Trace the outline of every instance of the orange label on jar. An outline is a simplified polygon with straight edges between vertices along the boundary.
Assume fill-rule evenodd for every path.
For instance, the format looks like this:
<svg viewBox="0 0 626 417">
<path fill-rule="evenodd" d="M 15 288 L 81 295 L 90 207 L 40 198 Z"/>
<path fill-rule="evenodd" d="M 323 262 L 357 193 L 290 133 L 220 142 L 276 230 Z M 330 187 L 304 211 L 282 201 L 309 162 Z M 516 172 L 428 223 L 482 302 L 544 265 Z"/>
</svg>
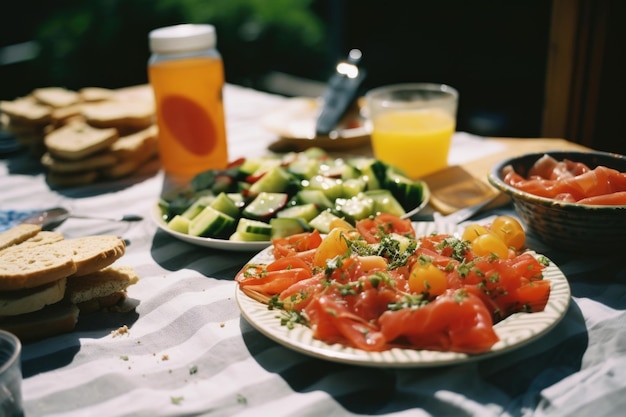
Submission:
<svg viewBox="0 0 626 417">
<path fill-rule="evenodd" d="M 172 95 L 164 98 L 161 103 L 164 123 L 177 141 L 186 149 L 190 152 L 197 155 L 203 155 L 211 153 L 216 144 L 217 135 L 214 123 L 208 113 L 200 106 L 190 99 L 176 95 Z"/>
</svg>

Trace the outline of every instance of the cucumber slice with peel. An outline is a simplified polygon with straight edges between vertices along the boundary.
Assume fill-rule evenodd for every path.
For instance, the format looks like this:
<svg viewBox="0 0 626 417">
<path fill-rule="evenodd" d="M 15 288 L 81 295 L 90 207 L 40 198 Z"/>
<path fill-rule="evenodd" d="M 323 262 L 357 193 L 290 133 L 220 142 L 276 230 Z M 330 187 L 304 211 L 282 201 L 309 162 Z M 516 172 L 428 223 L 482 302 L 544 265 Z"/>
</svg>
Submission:
<svg viewBox="0 0 626 417">
<path fill-rule="evenodd" d="M 257 220 L 267 220 L 275 216 L 278 211 L 284 208 L 289 198 L 289 195 L 285 193 L 276 193 L 262 192 L 244 208 L 242 212 L 243 217 L 245 217 Z"/>
<path fill-rule="evenodd" d="M 241 218 L 237 225 L 236 231 L 240 233 L 243 236 L 250 235 L 248 234 L 265 236 L 267 239 L 271 235 L 272 227 L 270 224 L 263 222 L 255 220 L 245 218 Z"/>
<path fill-rule="evenodd" d="M 311 229 L 308 223 L 303 220 L 299 218 L 274 218 L 270 220 L 270 224 L 272 229 L 271 234 L 271 239 L 273 239 L 290 236 L 296 234 L 310 231 Z"/>
<path fill-rule="evenodd" d="M 209 206 L 213 208 L 234 218 L 238 218 L 240 213 L 239 209 L 235 203 L 232 199 L 226 195 L 228 194 L 221 192 Z"/>
<path fill-rule="evenodd" d="M 336 202 L 337 206 L 336 208 L 339 214 L 345 216 L 345 218 L 352 222 L 363 219 L 375 214 L 374 207 L 374 200 L 370 197 L 368 197 L 363 194 L 358 194 L 360 195 L 347 199 L 337 199 Z"/>
<path fill-rule="evenodd" d="M 236 222 L 234 218 L 215 209 L 209 206 L 204 208 L 200 214 L 199 214 L 190 221 L 189 228 L 189 234 L 195 236 L 218 238 L 222 238 L 230 235 L 233 231 Z"/>
<path fill-rule="evenodd" d="M 290 206 L 285 208 L 277 213 L 277 218 L 299 218 L 307 222 L 311 220 L 319 214 L 319 211 L 316 205 L 312 203 L 307 204 Z"/>
<path fill-rule="evenodd" d="M 340 218 L 328 210 L 323 211 L 317 216 L 309 222 L 309 225 L 320 232 L 325 234 L 329 233 L 330 229 L 330 224 L 332 220 Z"/>
<path fill-rule="evenodd" d="M 331 208 L 334 206 L 330 199 L 325 195 L 323 191 L 314 189 L 305 189 L 300 191 L 296 195 L 296 199 L 302 204 L 307 204 L 311 203 L 316 205 L 320 210 L 323 210 Z"/>
<path fill-rule="evenodd" d="M 248 192 L 253 195 L 257 195 L 262 192 L 281 192 L 285 191 L 292 177 L 285 169 L 280 166 L 275 166 L 261 176 L 262 177 L 252 184 L 249 189 Z"/>
<path fill-rule="evenodd" d="M 372 190 L 364 192 L 363 194 L 366 198 L 370 198 L 374 201 L 373 209 L 375 214 L 382 213 L 388 213 L 393 214 L 400 217 L 406 213 L 406 211 L 389 190 L 381 189 L 377 190 Z"/>
<path fill-rule="evenodd" d="M 177 232 L 181 233 L 188 234 L 190 221 L 189 219 L 180 215 L 175 215 L 167 224 L 169 228 Z"/>
<path fill-rule="evenodd" d="M 333 200 L 342 197 L 343 193 L 343 189 L 342 180 L 334 178 L 317 175 L 310 179 L 308 185 L 306 189 L 319 190 L 323 192 L 328 199 Z"/>
<path fill-rule="evenodd" d="M 188 207 L 181 215 L 186 219 L 190 220 L 197 216 L 203 209 L 211 204 L 216 198 L 212 195 L 208 196 L 201 196 Z"/>
<path fill-rule="evenodd" d="M 399 173 L 393 167 L 389 167 L 386 171 L 385 188 L 389 190 L 406 211 L 408 211 L 420 205 L 424 197 L 423 183 L 418 180 L 414 181 Z"/>
</svg>

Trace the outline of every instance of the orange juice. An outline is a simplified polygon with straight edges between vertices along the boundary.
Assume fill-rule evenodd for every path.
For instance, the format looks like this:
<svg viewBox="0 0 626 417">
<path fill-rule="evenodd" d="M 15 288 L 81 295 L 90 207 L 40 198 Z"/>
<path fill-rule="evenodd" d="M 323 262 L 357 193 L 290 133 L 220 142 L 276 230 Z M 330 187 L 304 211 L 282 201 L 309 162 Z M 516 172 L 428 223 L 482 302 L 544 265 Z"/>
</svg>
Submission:
<svg viewBox="0 0 626 417">
<path fill-rule="evenodd" d="M 422 110 L 395 110 L 382 113 L 373 120 L 372 143 L 374 153 L 378 159 L 396 166 L 404 170 L 411 178 L 417 178 L 446 167 L 451 140 L 455 127 L 455 120 L 445 111 L 438 109 L 424 109 Z"/>
<path fill-rule="evenodd" d="M 182 61 L 168 61 L 152 65 L 149 69 L 149 77 L 155 93 L 157 122 L 159 127 L 159 149 L 164 171 L 182 174 L 193 174 L 212 168 L 221 169 L 226 167 L 228 160 L 223 106 L 222 87 L 224 80 L 221 60 L 206 58 L 193 58 Z M 207 74 L 214 74 L 209 78 Z"/>
<path fill-rule="evenodd" d="M 154 94 L 156 109 L 156 117 L 159 130 L 159 153 L 164 171 L 179 177 L 190 176 L 211 169 L 224 169 L 228 163 L 228 155 L 222 92 L 225 80 L 222 58 L 215 48 L 216 41 L 215 28 L 211 25 L 182 24 L 153 30 L 149 35 L 152 53 L 147 71 Z"/>
</svg>

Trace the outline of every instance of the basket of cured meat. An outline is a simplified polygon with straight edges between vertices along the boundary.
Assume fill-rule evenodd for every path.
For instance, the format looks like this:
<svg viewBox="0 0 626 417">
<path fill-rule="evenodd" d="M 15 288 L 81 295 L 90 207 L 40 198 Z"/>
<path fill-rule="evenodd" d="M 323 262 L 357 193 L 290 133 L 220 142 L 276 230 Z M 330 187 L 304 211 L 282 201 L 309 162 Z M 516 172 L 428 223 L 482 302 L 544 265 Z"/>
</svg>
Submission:
<svg viewBox="0 0 626 417">
<path fill-rule="evenodd" d="M 571 252 L 606 252 L 612 250 L 621 250 L 626 244 L 626 156 L 602 152 L 554 152 L 527 154 L 502 161 L 494 166 L 489 174 L 489 182 L 499 190 L 511 196 L 516 212 L 525 224 L 528 232 L 556 249 Z"/>
</svg>

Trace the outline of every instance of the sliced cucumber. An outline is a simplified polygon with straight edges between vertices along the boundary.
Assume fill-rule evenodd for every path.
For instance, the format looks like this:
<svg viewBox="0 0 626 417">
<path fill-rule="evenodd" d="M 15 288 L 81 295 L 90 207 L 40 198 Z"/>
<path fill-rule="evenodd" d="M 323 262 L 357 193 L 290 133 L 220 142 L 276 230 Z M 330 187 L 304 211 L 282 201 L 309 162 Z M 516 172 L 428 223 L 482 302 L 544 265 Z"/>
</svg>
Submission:
<svg viewBox="0 0 626 417">
<path fill-rule="evenodd" d="M 334 200 L 341 197 L 343 193 L 343 188 L 342 181 L 338 179 L 327 177 L 320 175 L 316 175 L 310 179 L 308 184 L 307 189 L 315 190 L 319 190 L 323 192 L 326 197 L 331 200 Z"/>
<path fill-rule="evenodd" d="M 268 237 L 271 235 L 272 226 L 270 224 L 256 220 L 249 219 L 245 218 L 241 218 L 237 225 L 236 231 L 244 235 L 249 234 L 258 235 L 262 235 Z"/>
<path fill-rule="evenodd" d="M 235 202 L 228 197 L 228 195 L 224 193 L 220 193 L 209 206 L 213 208 L 234 218 L 238 218 L 240 214 L 240 211 Z"/>
<path fill-rule="evenodd" d="M 280 210 L 284 208 L 289 198 L 289 195 L 285 193 L 278 193 L 262 192 L 244 208 L 242 212 L 243 217 L 259 220 L 267 220 L 272 217 Z"/>
<path fill-rule="evenodd" d="M 230 240 L 247 241 L 269 241 L 270 239 L 272 228 L 268 223 L 245 218 L 241 218 L 238 223 L 235 232 L 229 238 Z"/>
<path fill-rule="evenodd" d="M 167 224 L 169 228 L 177 232 L 181 233 L 188 234 L 190 221 L 189 219 L 184 217 L 181 215 L 175 215 Z"/>
<path fill-rule="evenodd" d="M 371 190 L 376 189 L 381 189 L 381 184 L 373 168 L 373 165 L 375 161 L 374 159 L 368 159 L 366 160 L 360 161 L 360 165 L 359 168 L 361 172 L 361 178 L 365 181 L 367 185 L 367 189 Z"/>
<path fill-rule="evenodd" d="M 341 177 L 345 182 L 345 180 L 354 179 L 360 179 L 361 177 L 361 171 L 355 166 L 350 163 L 346 163 L 343 168 L 342 172 Z"/>
<path fill-rule="evenodd" d="M 404 209 L 389 190 L 381 189 L 377 190 L 372 190 L 364 192 L 364 196 L 372 199 L 374 203 L 373 208 L 374 214 L 383 213 L 388 213 L 393 214 L 399 216 L 406 214 L 406 211 Z"/>
<path fill-rule="evenodd" d="M 371 215 L 375 214 L 374 207 L 374 201 L 373 199 L 362 194 L 348 199 L 336 199 L 337 208 L 340 215 L 344 215 L 347 219 L 353 222 L 359 220 L 363 219 Z"/>
<path fill-rule="evenodd" d="M 259 158 L 246 158 L 246 159 L 239 167 L 239 172 L 246 176 L 251 175 L 258 170 L 261 164 L 261 159 Z"/>
<path fill-rule="evenodd" d="M 321 210 L 332 208 L 333 204 L 329 198 L 325 195 L 323 191 L 314 189 L 306 189 L 299 191 L 296 195 L 296 200 L 302 204 L 306 204 L 310 203 L 314 204 Z"/>
<path fill-rule="evenodd" d="M 306 232 L 312 230 L 308 223 L 299 218 L 274 218 L 270 220 L 271 229 L 271 239 L 289 236 L 300 233 Z"/>
<path fill-rule="evenodd" d="M 302 179 L 309 179 L 318 174 L 319 167 L 319 163 L 315 160 L 311 159 L 301 159 L 296 160 L 289 164 L 287 170 L 292 174 Z"/>
<path fill-rule="evenodd" d="M 280 166 L 275 166 L 268 171 L 258 180 L 251 185 L 248 191 L 253 195 L 257 195 L 262 192 L 281 192 L 285 191 L 292 177 L 290 175 L 285 169 Z"/>
<path fill-rule="evenodd" d="M 360 178 L 355 178 L 347 179 L 343 181 L 343 191 L 344 197 L 348 198 L 356 196 L 365 190 L 367 184 L 363 179 L 359 177 Z"/>
<path fill-rule="evenodd" d="M 190 220 L 197 216 L 204 208 L 208 206 L 214 201 L 215 197 L 212 195 L 208 196 L 201 196 L 184 211 L 181 215 L 186 219 Z"/>
<path fill-rule="evenodd" d="M 277 218 L 299 218 L 307 222 L 311 220 L 319 214 L 319 210 L 316 205 L 312 203 L 297 205 L 287 207 L 281 210 L 277 214 Z"/>
<path fill-rule="evenodd" d="M 245 206 L 246 202 L 245 198 L 242 193 L 227 193 L 227 195 L 235 204 L 239 209 L 243 208 Z"/>
<path fill-rule="evenodd" d="M 309 225 L 320 232 L 325 234 L 329 233 L 330 229 L 330 224 L 332 220 L 340 218 L 328 210 L 323 211 L 317 216 L 309 222 Z"/>
<path fill-rule="evenodd" d="M 250 174 L 253 176 L 259 176 L 269 171 L 273 168 L 282 164 L 282 162 L 279 158 L 271 156 L 256 158 L 257 165 L 256 169 Z"/>
<path fill-rule="evenodd" d="M 236 222 L 234 218 L 215 209 L 209 206 L 204 208 L 200 214 L 190 221 L 189 228 L 189 234 L 195 236 L 220 238 L 228 236 L 233 232 Z"/>
<path fill-rule="evenodd" d="M 245 242 L 245 241 L 249 242 L 254 241 L 269 241 L 271 237 L 264 235 L 260 235 L 243 233 L 236 231 L 228 238 L 230 239 L 228 240 Z"/>
<path fill-rule="evenodd" d="M 414 181 L 399 173 L 394 168 L 389 167 L 386 172 L 386 176 L 385 185 L 403 207 L 405 211 L 409 211 L 419 205 L 423 199 L 423 183 L 420 181 Z"/>
</svg>

